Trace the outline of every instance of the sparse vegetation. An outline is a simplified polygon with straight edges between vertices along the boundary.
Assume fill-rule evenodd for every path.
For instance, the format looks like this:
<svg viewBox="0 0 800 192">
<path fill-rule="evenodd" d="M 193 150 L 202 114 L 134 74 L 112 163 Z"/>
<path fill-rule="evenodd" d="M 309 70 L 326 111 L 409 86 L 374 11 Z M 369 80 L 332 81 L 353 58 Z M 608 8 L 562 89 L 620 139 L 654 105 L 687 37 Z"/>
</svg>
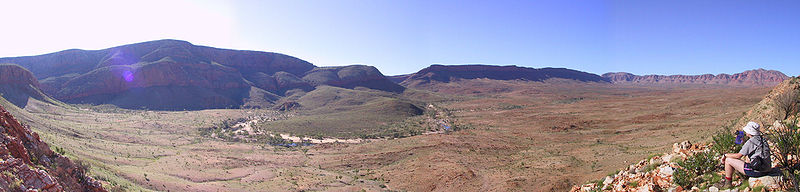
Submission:
<svg viewBox="0 0 800 192">
<path fill-rule="evenodd" d="M 676 164 L 680 167 L 675 170 L 673 177 L 673 182 L 685 188 L 690 188 L 699 184 L 704 183 L 710 181 L 704 180 L 699 176 L 711 173 L 717 169 L 718 162 L 715 158 L 717 155 L 713 152 L 707 151 L 705 152 L 700 152 L 688 157 L 685 161 L 677 161 Z"/>
<path fill-rule="evenodd" d="M 793 119 L 795 120 L 786 121 L 783 128 L 776 128 L 766 135 L 773 144 L 773 147 L 778 150 L 772 152 L 772 155 L 778 162 L 783 169 L 784 177 L 789 182 L 783 182 L 787 184 L 791 182 L 791 186 L 783 186 L 786 188 L 793 187 L 795 191 L 799 191 L 798 181 L 800 181 L 800 161 L 797 160 L 798 155 L 800 155 L 800 127 L 798 127 L 799 119 Z"/>
<path fill-rule="evenodd" d="M 731 126 L 736 123 L 732 123 L 724 127 L 712 136 L 713 145 L 711 148 L 714 153 L 718 155 L 729 153 L 737 152 L 741 149 L 742 145 L 736 143 L 736 137 L 731 130 Z"/>
<path fill-rule="evenodd" d="M 785 90 L 785 92 L 778 94 L 776 98 L 774 98 L 774 104 L 778 111 L 782 115 L 782 119 L 786 119 L 792 114 L 797 114 L 800 109 L 800 104 L 797 103 L 800 101 L 799 96 L 798 90 Z"/>
</svg>

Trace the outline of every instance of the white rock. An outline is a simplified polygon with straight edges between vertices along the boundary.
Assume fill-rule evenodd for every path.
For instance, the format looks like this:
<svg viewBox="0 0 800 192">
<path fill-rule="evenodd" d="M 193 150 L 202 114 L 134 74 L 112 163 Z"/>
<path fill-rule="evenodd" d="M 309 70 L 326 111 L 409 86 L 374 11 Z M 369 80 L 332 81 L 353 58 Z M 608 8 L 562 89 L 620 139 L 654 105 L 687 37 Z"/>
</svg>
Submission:
<svg viewBox="0 0 800 192">
<path fill-rule="evenodd" d="M 661 157 L 663 163 L 669 163 L 673 156 L 672 154 L 668 154 Z"/>
<path fill-rule="evenodd" d="M 719 192 L 719 189 L 716 187 L 714 186 L 712 186 L 708 188 L 708 191 L 711 192 Z"/>
<path fill-rule="evenodd" d="M 612 177 L 608 176 L 607 176 L 603 182 L 604 185 L 607 185 L 613 183 L 614 179 Z"/>
<path fill-rule="evenodd" d="M 757 186 L 762 185 L 769 189 L 776 189 L 780 187 L 778 183 L 782 180 L 781 176 L 765 176 L 761 177 L 757 177 L 757 178 L 752 177 L 748 179 L 750 186 Z"/>
<path fill-rule="evenodd" d="M 662 174 L 669 176 L 673 175 L 674 171 L 673 168 L 672 168 L 668 166 L 665 166 L 663 167 L 658 171 Z"/>
<path fill-rule="evenodd" d="M 673 153 L 679 153 L 680 151 L 680 147 L 679 143 L 674 143 L 673 146 Z"/>
</svg>

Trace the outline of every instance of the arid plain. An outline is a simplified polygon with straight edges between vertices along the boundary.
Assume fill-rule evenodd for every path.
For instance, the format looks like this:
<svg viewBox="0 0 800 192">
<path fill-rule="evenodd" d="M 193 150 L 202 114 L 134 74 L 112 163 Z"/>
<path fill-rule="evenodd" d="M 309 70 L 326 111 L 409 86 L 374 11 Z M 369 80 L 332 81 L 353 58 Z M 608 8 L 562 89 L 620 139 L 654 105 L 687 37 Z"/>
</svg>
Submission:
<svg viewBox="0 0 800 192">
<path fill-rule="evenodd" d="M 413 91 L 426 92 L 446 99 L 430 103 L 450 113 L 452 124 L 462 127 L 456 131 L 392 139 L 371 139 L 358 144 L 321 144 L 297 147 L 276 146 L 255 142 L 231 142 L 202 134 L 203 129 L 228 119 L 286 115 L 293 113 L 261 109 L 222 109 L 191 111 L 153 111 L 120 109 L 109 105 L 93 106 L 62 107 L 31 100 L 25 110 L 8 106 L 10 111 L 42 135 L 45 141 L 64 150 L 68 157 L 92 163 L 91 174 L 97 179 L 111 184 L 111 190 L 176 191 L 292 191 L 307 190 L 428 191 L 432 190 L 499 191 L 564 191 L 576 184 L 611 173 L 651 154 L 665 152 L 672 143 L 686 140 L 701 141 L 722 126 L 739 117 L 769 91 L 769 87 L 740 87 L 709 85 L 655 86 L 621 85 L 553 79 L 542 82 L 474 79 L 435 84 Z"/>
</svg>

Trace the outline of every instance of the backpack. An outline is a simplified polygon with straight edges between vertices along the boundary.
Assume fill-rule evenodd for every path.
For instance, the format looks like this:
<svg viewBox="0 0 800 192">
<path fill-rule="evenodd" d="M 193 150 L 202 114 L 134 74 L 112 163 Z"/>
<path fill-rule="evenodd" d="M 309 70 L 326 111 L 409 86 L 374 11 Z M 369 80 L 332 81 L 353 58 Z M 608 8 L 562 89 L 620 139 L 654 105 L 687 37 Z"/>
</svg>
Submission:
<svg viewBox="0 0 800 192">
<path fill-rule="evenodd" d="M 765 147 L 766 143 L 765 144 L 763 136 L 760 137 L 761 147 L 761 155 L 753 157 L 750 163 L 750 167 L 754 170 L 762 172 L 767 171 L 772 168 L 771 167 L 769 159 L 766 159 L 770 157 L 767 154 L 765 158 L 765 151 L 763 147 Z"/>
</svg>

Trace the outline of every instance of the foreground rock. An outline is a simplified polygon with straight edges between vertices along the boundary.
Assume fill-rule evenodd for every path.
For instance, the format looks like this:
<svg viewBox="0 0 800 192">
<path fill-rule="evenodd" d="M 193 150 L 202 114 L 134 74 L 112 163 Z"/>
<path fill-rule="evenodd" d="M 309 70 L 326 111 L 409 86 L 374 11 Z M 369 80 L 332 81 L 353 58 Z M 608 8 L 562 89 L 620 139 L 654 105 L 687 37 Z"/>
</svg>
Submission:
<svg viewBox="0 0 800 192">
<path fill-rule="evenodd" d="M 50 150 L 49 146 L 41 140 L 37 134 L 21 124 L 8 112 L 0 105 L 0 131 L 4 132 L 0 136 L 0 170 L 0 191 L 105 191 L 100 183 L 88 176 L 85 169 L 61 155 Z"/>
<path fill-rule="evenodd" d="M 696 153 L 708 150 L 708 146 L 703 145 L 693 144 L 687 141 L 679 143 L 674 143 L 672 152 L 655 156 L 649 159 L 641 161 L 626 168 L 611 176 L 607 176 L 601 184 L 592 183 L 574 187 L 571 191 L 592 191 L 598 189 L 606 191 L 656 191 L 683 190 L 673 184 L 673 173 L 678 167 L 674 162 L 677 160 L 683 160 Z"/>
</svg>

